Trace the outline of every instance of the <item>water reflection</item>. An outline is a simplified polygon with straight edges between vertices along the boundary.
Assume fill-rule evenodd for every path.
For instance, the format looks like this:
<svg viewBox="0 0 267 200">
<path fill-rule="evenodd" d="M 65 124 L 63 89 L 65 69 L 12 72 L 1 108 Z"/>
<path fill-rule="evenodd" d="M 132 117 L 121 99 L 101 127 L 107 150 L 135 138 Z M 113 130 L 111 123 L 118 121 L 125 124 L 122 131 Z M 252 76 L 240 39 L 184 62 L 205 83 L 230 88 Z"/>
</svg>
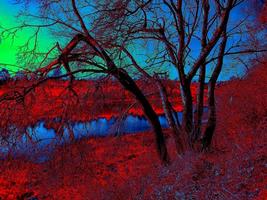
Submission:
<svg viewBox="0 0 267 200">
<path fill-rule="evenodd" d="M 129 115 L 123 119 L 113 118 L 109 119 L 101 118 L 87 122 L 71 122 L 63 123 L 62 127 L 58 129 L 48 128 L 47 122 L 43 121 L 38 122 L 34 126 L 30 126 L 24 129 L 20 129 L 13 126 L 12 134 L 7 138 L 0 138 L 1 145 L 0 150 L 0 156 L 3 157 L 3 155 L 11 154 L 17 156 L 22 155 L 26 155 L 28 158 L 40 161 L 45 161 L 49 157 L 46 155 L 49 155 L 57 145 L 61 145 L 65 143 L 71 142 L 71 139 L 76 140 L 86 137 L 101 137 L 110 135 L 114 135 L 131 134 L 150 130 L 151 126 L 145 117 Z M 163 128 L 167 128 L 168 124 L 165 116 L 159 116 L 159 120 Z M 178 116 L 181 121 L 182 114 L 178 112 Z M 60 119 L 55 119 L 54 122 L 60 121 Z"/>
</svg>

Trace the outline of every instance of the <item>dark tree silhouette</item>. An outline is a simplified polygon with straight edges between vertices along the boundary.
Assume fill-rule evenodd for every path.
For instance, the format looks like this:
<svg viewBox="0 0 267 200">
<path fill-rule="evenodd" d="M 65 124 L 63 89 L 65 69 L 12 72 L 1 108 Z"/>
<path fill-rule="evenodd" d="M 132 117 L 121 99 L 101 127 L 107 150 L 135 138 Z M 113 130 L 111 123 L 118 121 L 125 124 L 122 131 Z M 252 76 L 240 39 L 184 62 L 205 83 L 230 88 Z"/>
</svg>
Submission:
<svg viewBox="0 0 267 200">
<path fill-rule="evenodd" d="M 208 97 L 208 123 L 203 134 L 202 145 L 204 149 L 210 146 L 212 138 L 216 125 L 216 119 L 215 86 L 222 69 L 224 56 L 228 56 L 233 60 L 230 56 L 237 55 L 247 54 L 266 51 L 266 46 L 262 43 L 259 45 L 254 44 L 254 49 L 245 44 L 246 41 L 234 39 L 235 43 L 227 46 L 227 38 L 233 39 L 233 35 L 238 34 L 241 38 L 252 33 L 251 29 L 246 31 L 246 27 L 250 22 L 247 15 L 244 19 L 232 22 L 237 19 L 231 19 L 231 12 L 246 1 L 240 0 L 216 1 L 203 0 L 201 1 L 186 1 L 178 0 L 177 2 L 164 0 L 159 2 L 150 1 L 146 1 L 141 4 L 136 3 L 135 7 L 131 4 L 123 7 L 126 13 L 130 13 L 134 26 L 126 22 L 124 24 L 127 28 L 128 39 L 138 41 L 154 41 L 155 48 L 160 52 L 164 52 L 160 55 L 150 55 L 158 62 L 162 64 L 169 63 L 176 68 L 179 78 L 179 85 L 183 102 L 183 117 L 181 134 L 183 138 L 187 138 L 187 147 L 192 146 L 194 142 L 199 141 L 203 127 L 202 119 L 204 102 L 204 90 L 207 79 L 209 88 Z M 193 99 L 191 88 L 193 81 L 197 80 L 197 75 L 199 86 L 196 98 L 197 101 L 195 115 L 193 113 L 194 108 Z M 194 50 L 197 48 L 201 50 Z"/>
<path fill-rule="evenodd" d="M 169 158 L 161 126 L 157 115 L 146 97 L 137 85 L 134 80 L 128 72 L 115 64 L 114 51 L 117 47 L 111 42 L 116 38 L 118 41 L 118 37 L 108 33 L 97 35 L 100 29 L 93 26 L 101 26 L 93 22 L 89 25 L 88 19 L 84 15 L 92 16 L 93 17 L 99 15 L 94 13 L 93 6 L 86 1 L 84 3 L 88 3 L 86 7 L 90 8 L 88 13 L 81 13 L 83 3 L 77 5 L 75 0 L 70 1 L 64 1 L 57 2 L 56 1 L 40 1 L 40 15 L 36 15 L 28 13 L 23 16 L 36 19 L 41 24 L 30 24 L 24 23 L 20 26 L 5 30 L 2 34 L 10 36 L 16 34 L 16 30 L 23 28 L 37 28 L 33 35 L 25 45 L 20 49 L 24 49 L 20 53 L 20 60 L 24 60 L 26 66 L 28 61 L 32 64 L 27 58 L 37 54 L 37 48 L 31 49 L 30 44 L 30 40 L 34 37 L 34 47 L 38 47 L 37 40 L 40 30 L 45 28 L 52 29 L 52 33 L 65 43 L 64 49 L 59 41 L 47 53 L 43 55 L 44 58 L 37 69 L 33 74 L 39 78 L 31 87 L 26 89 L 22 95 L 26 95 L 38 86 L 50 78 L 48 75 L 50 71 L 63 67 L 67 73 L 60 76 L 55 76 L 52 78 L 60 78 L 68 76 L 70 81 L 69 88 L 75 93 L 72 88 L 72 84 L 76 74 L 86 73 L 103 74 L 113 77 L 119 81 L 123 87 L 133 95 L 143 108 L 144 113 L 151 125 L 155 134 L 156 145 L 161 160 L 165 163 L 169 163 Z M 105 6 L 97 3 L 97 12 L 102 13 L 101 9 Z M 18 3 L 23 3 L 27 6 L 32 1 L 18 1 Z M 57 56 L 51 59 L 51 53 L 57 51 Z M 59 14 L 54 16 L 54 11 Z M 44 62 L 49 64 L 44 66 Z M 105 20 L 104 25 L 108 24 Z M 64 12 L 64 16 L 60 15 Z"/>
</svg>

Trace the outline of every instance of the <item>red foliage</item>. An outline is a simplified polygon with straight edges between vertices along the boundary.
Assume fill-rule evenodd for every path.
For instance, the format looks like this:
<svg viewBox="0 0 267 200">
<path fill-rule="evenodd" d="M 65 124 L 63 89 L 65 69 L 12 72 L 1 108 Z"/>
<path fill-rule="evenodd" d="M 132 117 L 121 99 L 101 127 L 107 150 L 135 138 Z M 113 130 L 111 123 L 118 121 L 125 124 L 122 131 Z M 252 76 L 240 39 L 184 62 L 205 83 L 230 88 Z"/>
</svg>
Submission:
<svg viewBox="0 0 267 200">
<path fill-rule="evenodd" d="M 18 103 L 14 101 L 4 101 L 0 103 L 0 110 L 4 111 L 0 117 L 3 120 L 8 119 L 10 124 L 18 124 L 24 127 L 43 119 L 53 119 L 59 117 L 73 121 L 87 121 L 102 117 L 109 119 L 118 116 L 127 111 L 128 114 L 138 115 L 140 116 L 144 114 L 141 107 L 130 93 L 126 91 L 116 82 L 110 80 L 99 84 L 93 81 L 75 81 L 73 84 L 73 90 L 75 93 L 68 89 L 68 82 L 59 80 L 51 80 L 36 88 L 26 96 L 24 103 Z M 147 96 L 158 115 L 164 113 L 156 85 L 148 84 L 142 81 L 138 81 L 138 84 Z M 172 81 L 166 81 L 167 90 L 171 98 L 170 99 L 175 110 L 180 111 L 182 110 L 180 94 L 178 82 Z M 0 96 L 14 91 L 15 90 L 22 92 L 25 87 L 29 86 L 33 83 L 29 81 L 20 81 L 18 82 L 10 82 L 0 88 Z M 196 85 L 193 85 L 192 90 L 194 95 L 196 92 Z M 128 111 L 128 109 L 133 103 L 134 105 Z"/>
</svg>

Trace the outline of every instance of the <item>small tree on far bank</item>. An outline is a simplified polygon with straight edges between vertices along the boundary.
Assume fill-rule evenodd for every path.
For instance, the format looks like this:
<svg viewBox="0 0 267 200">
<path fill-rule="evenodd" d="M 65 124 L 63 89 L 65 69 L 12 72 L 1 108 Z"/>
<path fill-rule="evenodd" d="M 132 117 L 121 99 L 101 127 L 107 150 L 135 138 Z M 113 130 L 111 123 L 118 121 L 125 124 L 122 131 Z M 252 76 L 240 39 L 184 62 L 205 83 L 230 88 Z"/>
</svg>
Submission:
<svg viewBox="0 0 267 200">
<path fill-rule="evenodd" d="M 10 75 L 8 70 L 4 68 L 2 68 L 2 70 L 0 72 L 0 85 L 4 84 L 5 83 L 9 80 L 10 80 Z"/>
</svg>

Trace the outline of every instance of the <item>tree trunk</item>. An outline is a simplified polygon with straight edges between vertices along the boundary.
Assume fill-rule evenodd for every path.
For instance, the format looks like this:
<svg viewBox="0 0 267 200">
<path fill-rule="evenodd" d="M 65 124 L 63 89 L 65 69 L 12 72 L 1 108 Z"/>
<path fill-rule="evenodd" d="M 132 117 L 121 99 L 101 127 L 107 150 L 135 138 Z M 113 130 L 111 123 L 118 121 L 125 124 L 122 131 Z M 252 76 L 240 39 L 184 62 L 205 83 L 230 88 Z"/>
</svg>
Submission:
<svg viewBox="0 0 267 200">
<path fill-rule="evenodd" d="M 208 96 L 208 108 L 209 106 L 208 120 L 204 134 L 204 136 L 202 140 L 202 150 L 206 149 L 207 148 L 211 145 L 212 138 L 216 127 L 216 113 L 215 96 L 215 84 L 212 82 L 209 83 Z"/>
<path fill-rule="evenodd" d="M 157 148 L 160 158 L 164 164 L 168 164 L 169 162 L 169 157 L 166 146 L 164 137 L 160 123 L 157 115 L 153 109 L 151 105 L 146 98 L 134 81 L 127 73 L 126 71 L 120 68 L 113 68 L 112 73 L 113 76 L 123 85 L 125 89 L 131 93 L 132 93 L 142 106 L 145 115 L 152 126 L 155 136 Z"/>
<path fill-rule="evenodd" d="M 194 131 L 193 135 L 192 142 L 194 142 L 198 139 L 201 134 L 202 121 L 204 97 L 205 78 L 206 74 L 206 63 L 205 65 L 206 60 L 205 58 L 203 63 L 200 67 L 199 79 L 199 83 L 197 97 L 197 102 L 195 115 L 194 120 Z M 203 19 L 202 32 L 201 43 L 202 51 L 207 45 L 208 23 L 210 5 L 209 7 L 209 1 L 207 0 L 202 0 L 203 9 L 202 7 L 203 15 Z"/>
<path fill-rule="evenodd" d="M 184 132 L 186 135 L 188 145 L 191 146 L 191 141 L 193 125 L 193 101 L 190 86 L 191 81 L 185 81 L 183 85 L 181 85 L 181 94 L 184 108 L 183 113 L 183 117 L 182 128 L 184 131 Z"/>
<path fill-rule="evenodd" d="M 203 113 L 204 99 L 205 80 L 205 73 L 206 69 L 204 68 L 207 66 L 203 65 L 202 65 L 200 69 L 198 93 L 197 94 L 197 102 L 194 120 L 194 126 L 193 139 L 192 137 L 193 142 L 197 140 L 201 134 L 202 120 Z"/>
<path fill-rule="evenodd" d="M 183 151 L 183 143 L 180 137 L 181 135 L 181 131 L 179 125 L 179 121 L 175 122 L 174 116 L 173 115 L 171 103 L 169 102 L 167 93 L 166 89 L 160 80 L 156 76 L 156 81 L 158 88 L 160 92 L 161 100 L 162 98 L 162 103 L 166 118 L 168 122 L 169 126 L 172 130 L 173 136 L 175 140 L 176 148 L 178 154 L 181 154 Z"/>
<path fill-rule="evenodd" d="M 217 64 L 212 74 L 211 78 L 209 82 L 208 95 L 208 102 L 209 112 L 208 121 L 202 141 L 202 150 L 208 148 L 211 144 L 212 139 L 216 126 L 216 114 L 215 95 L 215 89 L 217 80 L 222 69 L 224 54 L 227 42 L 226 28 L 223 30 L 222 39 L 219 52 L 218 55 L 218 59 Z"/>
</svg>

